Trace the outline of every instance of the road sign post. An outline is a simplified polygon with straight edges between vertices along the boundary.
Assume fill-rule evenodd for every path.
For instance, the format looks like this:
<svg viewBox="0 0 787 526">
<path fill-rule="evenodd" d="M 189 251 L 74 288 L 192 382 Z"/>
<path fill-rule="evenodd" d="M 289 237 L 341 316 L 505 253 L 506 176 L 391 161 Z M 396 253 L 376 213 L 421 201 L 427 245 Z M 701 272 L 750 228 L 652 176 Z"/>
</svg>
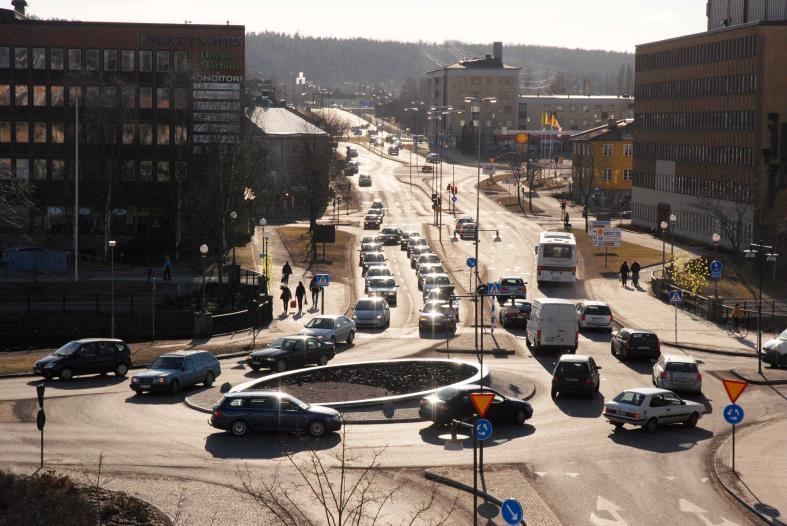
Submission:
<svg viewBox="0 0 787 526">
<path fill-rule="evenodd" d="M 491 422 L 485 418 L 481 418 L 476 421 L 476 430 L 475 432 L 478 439 L 483 442 L 490 437 L 493 431 L 493 427 Z"/>
<path fill-rule="evenodd" d="M 714 282 L 714 297 L 718 298 L 718 282 L 721 278 L 723 268 L 723 264 L 717 260 L 713 260 L 709 265 L 710 275 Z"/>
<path fill-rule="evenodd" d="M 44 410 L 44 404 L 45 384 L 41 383 L 36 386 L 37 395 L 39 406 L 39 410 L 37 414 L 37 421 L 36 419 L 37 427 L 40 432 L 40 468 L 42 469 L 44 465 L 44 429 L 46 420 L 46 416 Z"/>
<path fill-rule="evenodd" d="M 722 381 L 731 403 L 724 408 L 723 415 L 726 421 L 732 425 L 732 442 L 731 461 L 733 474 L 735 471 L 735 437 L 736 425 L 743 421 L 744 416 L 744 412 L 742 407 L 736 404 L 736 401 L 749 384 L 747 382 L 735 380 L 723 379 Z"/>
<path fill-rule="evenodd" d="M 669 297 L 670 301 L 674 306 L 674 336 L 676 345 L 678 341 L 677 318 L 678 304 L 683 303 L 682 296 L 682 291 L 676 289 L 669 292 Z"/>
<path fill-rule="evenodd" d="M 325 288 L 329 286 L 330 278 L 328 274 L 318 274 L 315 276 L 316 284 L 320 287 L 321 303 L 321 314 L 325 314 L 324 304 L 325 296 Z"/>
</svg>

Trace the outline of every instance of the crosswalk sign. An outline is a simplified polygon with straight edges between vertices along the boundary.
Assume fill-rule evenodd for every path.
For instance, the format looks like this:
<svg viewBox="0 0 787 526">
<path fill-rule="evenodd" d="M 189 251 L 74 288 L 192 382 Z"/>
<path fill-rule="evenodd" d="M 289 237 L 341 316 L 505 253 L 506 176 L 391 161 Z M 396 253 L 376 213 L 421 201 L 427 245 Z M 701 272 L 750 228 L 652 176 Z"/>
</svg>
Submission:
<svg viewBox="0 0 787 526">
<path fill-rule="evenodd" d="M 499 295 L 500 291 L 500 283 L 496 282 L 489 282 L 487 285 L 487 295 L 492 296 L 494 296 Z"/>
<path fill-rule="evenodd" d="M 670 304 L 680 304 L 683 302 L 682 299 L 682 291 L 678 290 L 673 290 L 669 292 L 669 298 Z"/>
<path fill-rule="evenodd" d="M 327 287 L 329 284 L 329 275 L 327 274 L 317 274 L 315 277 L 317 285 L 322 288 L 323 287 Z"/>
</svg>

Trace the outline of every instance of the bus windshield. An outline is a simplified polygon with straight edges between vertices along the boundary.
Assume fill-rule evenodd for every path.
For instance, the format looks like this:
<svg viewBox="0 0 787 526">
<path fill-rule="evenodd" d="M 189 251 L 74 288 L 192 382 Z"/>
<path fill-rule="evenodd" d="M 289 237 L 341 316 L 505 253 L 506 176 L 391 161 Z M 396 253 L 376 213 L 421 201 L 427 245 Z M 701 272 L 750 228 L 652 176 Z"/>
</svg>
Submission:
<svg viewBox="0 0 787 526">
<path fill-rule="evenodd" d="M 547 244 L 541 246 L 541 253 L 544 258 L 566 259 L 570 259 L 572 257 L 573 247 L 569 245 L 551 244 Z"/>
</svg>

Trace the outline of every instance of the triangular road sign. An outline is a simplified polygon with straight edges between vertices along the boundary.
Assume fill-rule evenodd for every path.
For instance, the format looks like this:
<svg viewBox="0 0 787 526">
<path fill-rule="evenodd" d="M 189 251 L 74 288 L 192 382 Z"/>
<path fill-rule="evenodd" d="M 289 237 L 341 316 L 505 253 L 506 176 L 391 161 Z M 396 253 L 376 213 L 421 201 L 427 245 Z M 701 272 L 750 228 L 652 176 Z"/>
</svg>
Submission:
<svg viewBox="0 0 787 526">
<path fill-rule="evenodd" d="M 477 392 L 470 395 L 471 400 L 476 409 L 478 417 L 484 418 L 494 397 L 494 393 L 490 392 Z"/>
<path fill-rule="evenodd" d="M 744 381 L 735 380 L 723 379 L 723 384 L 726 391 L 731 402 L 733 405 L 748 385 L 748 383 Z"/>
</svg>

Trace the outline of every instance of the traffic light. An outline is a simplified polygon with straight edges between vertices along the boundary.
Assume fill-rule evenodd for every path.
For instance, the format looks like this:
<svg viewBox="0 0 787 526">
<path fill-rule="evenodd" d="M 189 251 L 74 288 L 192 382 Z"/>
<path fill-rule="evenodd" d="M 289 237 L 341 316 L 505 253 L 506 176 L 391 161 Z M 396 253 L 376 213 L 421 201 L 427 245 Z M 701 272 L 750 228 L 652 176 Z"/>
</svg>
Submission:
<svg viewBox="0 0 787 526">
<path fill-rule="evenodd" d="M 446 191 L 450 193 L 452 192 L 452 186 L 449 182 L 449 184 L 447 184 Z"/>
<path fill-rule="evenodd" d="M 452 187 L 452 193 L 455 194 L 458 192 L 457 187 L 458 189 L 457 185 L 454 184 Z"/>
</svg>

